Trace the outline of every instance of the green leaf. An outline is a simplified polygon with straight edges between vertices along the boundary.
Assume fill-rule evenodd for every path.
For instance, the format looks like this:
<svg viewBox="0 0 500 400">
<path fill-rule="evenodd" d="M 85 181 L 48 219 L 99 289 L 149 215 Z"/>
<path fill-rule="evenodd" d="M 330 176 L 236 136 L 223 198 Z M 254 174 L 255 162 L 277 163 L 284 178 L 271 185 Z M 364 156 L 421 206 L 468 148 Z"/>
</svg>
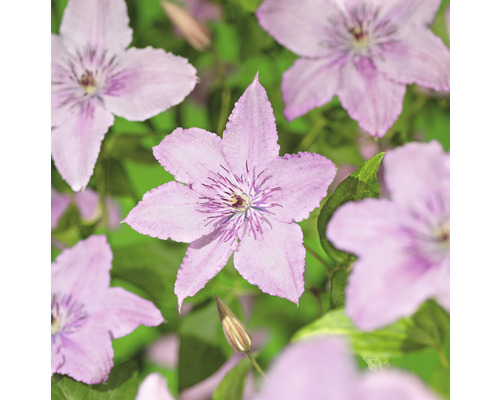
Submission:
<svg viewBox="0 0 500 400">
<path fill-rule="evenodd" d="M 56 374 L 52 376 L 51 385 L 51 396 L 52 400 L 100 400 L 123 399 L 131 399 L 135 398 L 139 384 L 137 373 L 137 367 L 135 362 L 126 362 L 112 368 L 111 372 L 106 382 L 95 385 L 89 385 L 75 380 L 70 377 Z"/>
<path fill-rule="evenodd" d="M 406 353 L 428 348 L 442 349 L 449 327 L 449 315 L 432 300 L 423 304 L 419 310 L 410 318 L 404 318 L 384 328 L 370 332 L 361 331 L 356 328 L 342 310 L 331 310 L 322 317 L 311 324 L 301 329 L 293 336 L 292 340 L 304 339 L 311 336 L 328 334 L 345 336 L 350 342 L 354 352 L 365 358 L 373 358 L 396 357 Z"/>
<path fill-rule="evenodd" d="M 248 373 L 252 366 L 249 360 L 245 357 L 231 370 L 227 373 L 217 388 L 213 395 L 213 400 L 241 400 L 243 393 Z"/>
<path fill-rule="evenodd" d="M 435 390 L 446 398 L 450 399 L 450 369 L 443 367 L 438 369 L 433 372 L 430 381 L 430 386 Z"/>
<path fill-rule="evenodd" d="M 146 135 L 130 134 L 118 134 L 113 136 L 112 136 L 107 145 L 111 157 L 120 160 L 127 158 L 140 163 L 155 163 L 157 162 L 153 155 L 152 150 L 143 146 L 141 143 Z"/>
<path fill-rule="evenodd" d="M 345 203 L 371 197 L 379 197 L 380 191 L 377 179 L 377 172 L 384 153 L 382 152 L 367 160 L 362 166 L 340 183 L 334 192 L 325 203 L 318 218 L 318 229 L 321 243 L 326 253 L 330 256 L 337 266 L 344 266 L 353 260 L 353 256 L 348 253 L 336 249 L 329 241 L 326 237 L 326 227 L 336 209 Z"/>
<path fill-rule="evenodd" d="M 345 269 L 341 269 L 336 271 L 332 278 L 331 284 L 330 297 L 330 305 L 332 309 L 340 308 L 344 306 L 345 296 L 345 288 L 347 284 L 347 278 L 348 274 Z"/>
</svg>

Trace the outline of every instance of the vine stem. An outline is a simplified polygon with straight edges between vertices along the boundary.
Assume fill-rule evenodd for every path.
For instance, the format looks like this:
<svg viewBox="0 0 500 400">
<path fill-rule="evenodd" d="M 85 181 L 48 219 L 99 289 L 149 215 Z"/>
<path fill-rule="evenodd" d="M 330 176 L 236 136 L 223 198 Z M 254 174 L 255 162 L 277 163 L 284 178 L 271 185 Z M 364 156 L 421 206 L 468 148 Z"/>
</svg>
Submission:
<svg viewBox="0 0 500 400">
<path fill-rule="evenodd" d="M 229 114 L 230 98 L 230 91 L 227 83 L 226 74 L 226 69 L 223 61 L 218 53 L 212 45 L 212 51 L 215 58 L 222 89 L 221 96 L 221 105 L 218 123 L 217 126 L 217 133 L 221 135 L 223 130 Z"/>
<path fill-rule="evenodd" d="M 250 351 L 249 350 L 246 354 L 252 364 L 255 368 L 266 381 L 268 379 L 264 372 L 254 357 Z"/>
<path fill-rule="evenodd" d="M 326 121 L 324 118 L 320 117 L 318 118 L 317 118 L 315 123 L 308 133 L 306 135 L 301 141 L 297 147 L 295 153 L 299 151 L 303 151 L 307 150 L 318 136 L 321 131 L 322 128 L 326 125 Z"/>
<path fill-rule="evenodd" d="M 304 242 L 304 246 L 307 252 L 308 252 L 318 260 L 319 262 L 325 266 L 328 272 L 331 272 L 332 267 L 317 253 L 311 248 L 306 244 Z"/>
<path fill-rule="evenodd" d="M 440 348 L 436 348 L 436 350 L 438 354 L 440 360 L 442 364 L 445 368 L 449 368 L 449 364 L 445 355 L 442 349 Z"/>
</svg>

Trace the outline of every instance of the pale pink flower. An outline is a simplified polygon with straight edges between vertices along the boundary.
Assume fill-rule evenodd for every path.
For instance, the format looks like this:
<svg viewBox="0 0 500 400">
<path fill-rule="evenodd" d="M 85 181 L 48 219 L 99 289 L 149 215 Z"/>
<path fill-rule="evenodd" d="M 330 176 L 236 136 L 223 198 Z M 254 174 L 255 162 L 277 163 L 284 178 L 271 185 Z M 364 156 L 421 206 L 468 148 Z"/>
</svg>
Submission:
<svg viewBox="0 0 500 400">
<path fill-rule="evenodd" d="M 168 390 L 167 381 L 165 377 L 159 373 L 153 372 L 148 375 L 142 382 L 139 387 L 136 395 L 135 400 L 175 400 L 174 398 Z"/>
<path fill-rule="evenodd" d="M 433 34 L 428 27 L 439 7 L 440 0 L 277 0 L 264 0 L 259 7 L 256 14 L 261 26 L 281 44 L 301 56 L 283 75 L 282 88 L 286 118 L 291 120 L 329 102 L 336 94 L 351 117 L 358 121 L 359 125 L 373 136 L 382 137 L 401 113 L 406 84 L 414 83 L 437 90 L 449 90 L 449 50 L 438 37 Z"/>
<path fill-rule="evenodd" d="M 385 184 L 391 199 L 367 199 L 347 203 L 336 210 L 327 226 L 326 236 L 337 248 L 351 252 L 359 257 L 349 278 L 346 290 L 346 312 L 357 326 L 365 330 L 372 330 L 388 324 L 404 316 L 409 316 L 417 310 L 421 303 L 430 298 L 436 298 L 444 308 L 449 309 L 450 259 L 450 179 L 449 156 L 437 141 L 429 143 L 411 143 L 387 152 L 383 159 Z"/>
<path fill-rule="evenodd" d="M 52 156 L 57 169 L 75 192 L 85 188 L 93 172 L 102 140 L 114 120 L 113 114 L 131 120 L 145 120 L 181 102 L 194 88 L 196 81 L 196 70 L 185 59 L 159 49 L 149 47 L 142 49 L 132 48 L 126 49 L 132 39 L 132 31 L 129 25 L 125 0 L 69 0 L 62 19 L 59 36 L 52 34 Z"/>
<path fill-rule="evenodd" d="M 374 372 L 365 372 L 361 373 L 357 371 L 355 359 L 350 355 L 348 347 L 340 338 L 330 337 L 318 337 L 294 343 L 286 347 L 275 359 L 268 372 L 268 380 L 264 381 L 261 392 L 253 400 L 275 400 L 279 399 L 294 400 L 402 400 L 438 400 L 437 396 L 418 378 L 409 373 L 393 369 Z"/>
<path fill-rule="evenodd" d="M 222 137 L 198 128 L 186 129 L 178 128 L 152 150 L 156 158 L 176 179 L 146 193 L 141 201 L 129 214 L 124 221 L 138 232 L 159 238 L 191 243 L 178 273 L 175 288 L 180 307 L 184 299 L 195 294 L 221 270 L 234 252 L 234 266 L 245 279 L 267 293 L 286 298 L 297 303 L 304 289 L 305 252 L 301 227 L 295 223 L 308 217 L 309 213 L 319 205 L 335 175 L 335 166 L 331 161 L 318 154 L 302 153 L 280 157 L 277 132 L 272 108 L 265 91 L 256 78 L 236 104 Z"/>
<path fill-rule="evenodd" d="M 136 329 L 138 325 L 155 326 L 163 322 L 162 314 L 152 303 L 119 287 L 110 287 L 110 271 L 112 264 L 112 253 L 105 236 L 92 236 L 87 239 L 79 242 L 73 247 L 62 252 L 52 265 L 51 294 L 51 345 L 52 355 L 51 359 L 52 373 L 66 374 L 75 379 L 90 384 L 96 384 L 106 380 L 113 365 L 113 356 L 112 339 L 124 336 Z"/>
</svg>

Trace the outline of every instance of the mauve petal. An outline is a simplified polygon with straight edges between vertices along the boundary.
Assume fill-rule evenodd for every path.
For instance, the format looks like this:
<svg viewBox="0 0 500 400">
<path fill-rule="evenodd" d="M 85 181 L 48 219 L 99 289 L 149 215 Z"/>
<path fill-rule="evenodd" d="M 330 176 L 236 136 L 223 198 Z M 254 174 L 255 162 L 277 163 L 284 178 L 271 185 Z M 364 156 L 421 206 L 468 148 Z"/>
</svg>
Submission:
<svg viewBox="0 0 500 400">
<path fill-rule="evenodd" d="M 104 235 L 96 235 L 80 241 L 76 245 L 69 249 L 63 250 L 52 264 L 51 289 L 52 293 L 70 294 L 79 301 L 83 303 L 89 302 L 91 303 L 98 302 L 100 298 L 100 293 L 109 286 L 110 278 L 109 274 L 112 264 L 112 253 L 108 243 Z"/>
<path fill-rule="evenodd" d="M 262 390 L 255 400 L 274 400 L 278 399 L 295 400 L 313 399 L 317 400 L 352 399 L 351 395 L 357 384 L 357 379 L 354 361 L 348 349 L 348 345 L 337 337 L 325 336 L 296 342 L 286 347 L 275 359 L 268 372 L 268 379 L 263 382 Z"/>
<path fill-rule="evenodd" d="M 331 101 L 338 91 L 339 83 L 339 68 L 331 58 L 313 59 L 312 60 L 301 58 L 296 60 L 292 66 L 283 74 L 282 86 L 283 98 L 285 105 L 284 114 L 288 121 L 305 114 L 310 110 L 316 107 L 319 107 Z"/>
<path fill-rule="evenodd" d="M 175 284 L 174 291 L 178 298 L 178 306 L 180 311 L 184 299 L 189 296 L 193 296 L 206 285 L 206 283 L 216 275 L 226 264 L 229 258 L 238 245 L 237 241 L 233 239 L 226 241 L 219 241 L 220 235 L 216 232 L 200 238 L 192 242 L 188 248 L 179 270 Z"/>
<path fill-rule="evenodd" d="M 256 15 L 259 23 L 275 40 L 298 55 L 310 57 L 320 57 L 332 54 L 332 49 L 325 44 L 330 40 L 329 30 L 330 24 L 329 18 L 333 15 L 339 12 L 335 2 L 328 0 L 264 0 L 256 11 Z"/>
<path fill-rule="evenodd" d="M 255 79 L 245 91 L 236 104 L 230 116 L 224 132 L 222 142 L 224 155 L 233 173 L 238 176 L 247 174 L 247 167 L 251 172 L 255 167 L 258 174 L 272 161 L 279 155 L 278 136 L 273 111 L 265 90 L 259 82 L 257 74 Z"/>
<path fill-rule="evenodd" d="M 98 193 L 88 187 L 85 191 L 79 192 L 75 195 L 75 201 L 79 210 L 81 217 L 86 220 L 90 220 L 94 218 L 97 214 L 97 209 L 99 205 L 100 198 Z"/>
<path fill-rule="evenodd" d="M 183 101 L 186 96 L 192 91 L 196 83 L 196 70 L 185 58 L 168 53 L 161 49 L 154 49 L 150 47 L 142 49 L 130 48 L 120 56 L 119 65 L 120 70 L 116 78 L 119 82 L 120 87 L 103 87 L 103 96 L 106 107 L 116 115 L 131 120 L 145 120 Z"/>
<path fill-rule="evenodd" d="M 354 65 L 349 63 L 344 66 L 341 71 L 340 86 L 338 96 L 344 108 L 348 111 L 349 115 L 359 123 L 360 127 L 372 135 L 378 137 L 382 137 L 397 119 L 402 110 L 402 104 L 406 88 L 404 84 L 397 83 L 388 79 L 371 65 L 369 60 L 365 59 Z"/>
<path fill-rule="evenodd" d="M 129 225 L 135 230 L 140 233 L 165 240 L 169 238 L 175 241 L 184 242 L 190 242 L 210 232 L 211 228 L 206 226 L 205 215 L 199 211 L 199 204 L 198 203 L 200 195 L 189 187 L 178 182 L 170 181 L 146 193 L 141 201 L 134 207 L 123 221 Z"/>
<path fill-rule="evenodd" d="M 51 229 L 55 229 L 57 226 L 61 217 L 65 212 L 69 206 L 71 202 L 71 197 L 67 194 L 61 194 L 51 188 Z"/>
<path fill-rule="evenodd" d="M 64 346 L 61 350 L 64 361 L 56 370 L 52 372 L 68 375 L 76 380 L 89 384 L 95 384 L 100 383 L 106 380 L 113 365 L 113 351 L 110 334 L 106 328 L 92 323 L 89 318 L 88 322 L 84 327 L 64 336 Z"/>
<path fill-rule="evenodd" d="M 177 181 L 191 185 L 197 192 L 204 192 L 205 188 L 202 184 L 207 181 L 207 177 L 213 172 L 223 171 L 221 167 L 227 164 L 222 152 L 222 141 L 220 137 L 213 133 L 197 128 L 186 129 L 178 128 L 170 134 L 166 136 L 157 146 L 153 147 L 153 153 L 155 157 L 166 170 L 174 176 Z"/>
<path fill-rule="evenodd" d="M 417 1 L 411 0 L 378 0 L 379 4 L 382 5 L 380 19 L 386 18 L 396 22 L 400 26 L 416 25 L 425 26 L 431 24 L 441 4 L 441 0 L 421 0 Z"/>
<path fill-rule="evenodd" d="M 431 199 L 442 204 L 434 204 L 434 207 L 442 207 L 449 210 L 450 170 L 450 161 L 449 154 L 445 153 L 440 143 L 436 141 L 428 143 L 410 143 L 387 152 L 384 158 L 384 180 L 392 199 L 400 205 L 414 210 L 426 209 L 432 204 L 427 204 Z M 428 210 L 423 215 L 429 214 Z"/>
<path fill-rule="evenodd" d="M 391 369 L 387 371 L 381 371 L 364 373 L 355 387 L 356 393 L 351 399 L 354 400 L 439 400 L 439 397 L 432 392 L 419 378 L 406 372 Z"/>
<path fill-rule="evenodd" d="M 139 387 L 135 400 L 174 400 L 168 389 L 167 381 L 164 376 L 157 372 L 153 372 L 148 375 L 142 382 Z"/>
<path fill-rule="evenodd" d="M 409 84 L 414 83 L 440 91 L 449 90 L 450 84 L 450 52 L 442 40 L 426 29 L 407 29 L 403 38 L 396 44 L 384 52 L 384 57 L 379 57 L 374 60 L 378 70 L 382 72 L 389 78 L 404 84 Z"/>
<path fill-rule="evenodd" d="M 105 110 L 97 100 L 93 100 L 86 104 L 83 108 L 77 107 L 71 109 L 67 109 L 68 117 L 62 124 L 52 129 L 52 136 L 51 143 L 53 160 L 60 174 L 70 185 L 74 191 L 79 191 L 85 188 L 93 172 L 94 168 L 100 149 L 101 143 L 105 134 L 113 123 L 114 117 L 109 111 Z"/>
<path fill-rule="evenodd" d="M 125 0 L 69 0 L 64 12 L 60 28 L 60 33 L 64 40 L 69 42 L 74 46 L 81 48 L 87 46 L 96 49 L 107 50 L 114 53 L 124 50 L 130 43 L 132 39 L 132 29 L 128 26 L 129 22 Z"/>
<path fill-rule="evenodd" d="M 156 326 L 165 321 L 160 312 L 153 303 L 138 296 L 120 287 L 113 287 L 108 289 L 98 304 L 94 306 L 96 309 L 92 316 L 97 321 L 111 332 L 113 338 L 118 338 L 127 335 L 136 329 L 139 325 L 150 326 Z"/>
<path fill-rule="evenodd" d="M 370 198 L 361 200 L 354 202 L 349 202 L 339 207 L 334 213 L 326 228 L 326 236 L 333 245 L 339 249 L 350 252 L 357 255 L 369 255 L 371 251 L 382 245 L 386 245 L 392 247 L 401 242 L 401 232 L 400 228 L 404 223 L 408 217 L 405 211 L 398 208 L 396 204 L 387 199 L 374 199 Z"/>
<path fill-rule="evenodd" d="M 446 272 L 442 266 L 430 266 L 421 264 L 417 258 L 413 257 L 402 249 L 401 251 L 387 246 L 380 246 L 378 250 L 372 252 L 364 258 L 360 258 L 356 263 L 349 277 L 346 293 L 346 312 L 356 326 L 365 331 L 371 331 L 385 326 L 403 317 L 411 316 L 425 300 L 435 297 L 441 290 Z"/>
<path fill-rule="evenodd" d="M 304 283 L 305 249 L 303 245 L 303 236 L 300 226 L 294 223 L 283 223 L 276 221 L 272 221 L 272 228 L 266 227 L 263 233 L 255 239 L 252 233 L 248 232 L 241 240 L 240 245 L 234 256 L 234 265 L 237 270 L 249 283 L 256 285 L 264 292 L 287 299 L 298 304 L 299 299 L 304 290 Z"/>
<path fill-rule="evenodd" d="M 279 157 L 274 163 L 270 165 L 269 170 L 271 177 L 268 182 L 269 187 L 280 187 L 281 189 L 273 193 L 272 201 L 277 203 L 282 207 L 274 207 L 270 209 L 276 218 L 283 222 L 299 222 L 307 218 L 312 211 L 319 206 L 321 201 L 327 194 L 327 189 L 334 179 L 336 172 L 336 168 L 333 162 L 322 155 L 310 153 L 300 153 L 296 154 L 287 154 L 283 157 Z"/>
<path fill-rule="evenodd" d="M 172 369 L 176 368 L 178 361 L 179 347 L 180 343 L 180 339 L 178 335 L 174 333 L 170 333 L 163 336 L 148 346 L 146 356 L 148 360 L 154 363 L 169 369 Z"/>
</svg>

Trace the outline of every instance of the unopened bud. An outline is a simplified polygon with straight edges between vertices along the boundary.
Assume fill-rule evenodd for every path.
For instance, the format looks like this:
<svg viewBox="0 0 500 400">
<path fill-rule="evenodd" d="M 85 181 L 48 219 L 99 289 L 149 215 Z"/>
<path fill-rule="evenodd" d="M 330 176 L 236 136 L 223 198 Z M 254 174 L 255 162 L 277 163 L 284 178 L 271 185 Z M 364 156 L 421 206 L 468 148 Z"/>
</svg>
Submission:
<svg viewBox="0 0 500 400">
<path fill-rule="evenodd" d="M 219 315 L 222 323 L 223 329 L 226 339 L 231 347 L 236 351 L 248 353 L 250 350 L 252 342 L 249 332 L 242 322 L 238 319 L 236 317 L 226 304 L 216 295 L 217 306 Z"/>
<path fill-rule="evenodd" d="M 174 3 L 167 1 L 161 1 L 160 3 L 165 12 L 175 26 L 181 33 L 184 37 L 196 50 L 201 51 L 207 49 L 211 44 L 211 34 L 207 27 L 186 10 Z"/>
</svg>

